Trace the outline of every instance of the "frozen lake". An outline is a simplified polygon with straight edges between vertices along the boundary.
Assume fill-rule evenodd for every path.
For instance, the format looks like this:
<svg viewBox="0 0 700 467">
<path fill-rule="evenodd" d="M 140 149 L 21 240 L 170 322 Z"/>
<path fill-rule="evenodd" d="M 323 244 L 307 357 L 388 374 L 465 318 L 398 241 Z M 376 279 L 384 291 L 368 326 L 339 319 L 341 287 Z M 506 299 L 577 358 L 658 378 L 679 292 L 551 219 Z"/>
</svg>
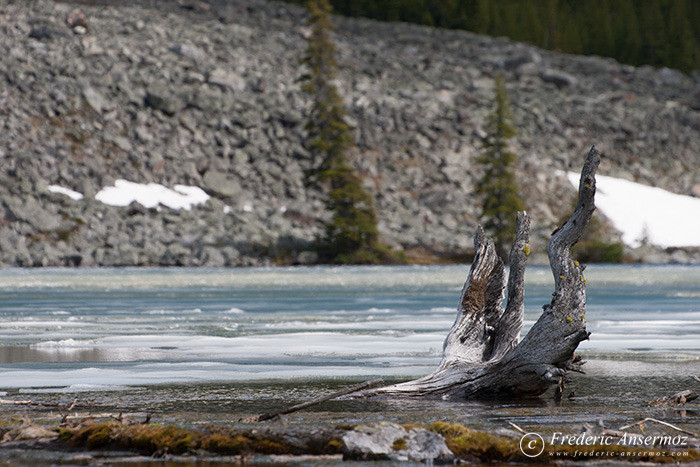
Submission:
<svg viewBox="0 0 700 467">
<path fill-rule="evenodd" d="M 0 271 L 0 391 L 41 392 L 66 392 L 108 390 L 137 386 L 266 380 L 353 379 L 380 376 L 402 378 L 428 373 L 439 362 L 443 340 L 455 317 L 458 295 L 468 271 L 468 265 L 442 266 L 250 268 L 234 269 L 12 269 Z M 588 328 L 592 337 L 578 349 L 592 361 L 588 368 L 627 374 L 642 371 L 639 361 L 694 364 L 700 374 L 700 266 L 594 265 L 588 266 Z M 554 285 L 548 267 L 529 267 L 526 278 L 526 333 L 550 298 Z"/>
</svg>

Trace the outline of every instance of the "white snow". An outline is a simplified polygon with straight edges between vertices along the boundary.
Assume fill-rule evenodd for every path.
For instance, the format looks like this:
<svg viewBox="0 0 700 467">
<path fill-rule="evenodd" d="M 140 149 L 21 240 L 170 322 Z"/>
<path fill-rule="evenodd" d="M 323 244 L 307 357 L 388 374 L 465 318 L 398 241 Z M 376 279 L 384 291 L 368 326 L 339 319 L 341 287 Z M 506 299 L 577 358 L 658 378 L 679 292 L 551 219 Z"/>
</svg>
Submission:
<svg viewBox="0 0 700 467">
<path fill-rule="evenodd" d="M 596 175 L 596 206 L 614 225 L 622 234 L 623 242 L 632 247 L 639 247 L 643 240 L 661 247 L 677 247 L 700 246 L 700 199 L 673 193 L 662 189 L 608 176 Z M 579 174 L 570 172 L 566 176 L 576 188 L 579 184 Z"/>
<path fill-rule="evenodd" d="M 135 201 L 147 208 L 154 208 L 161 204 L 170 208 L 190 210 L 192 206 L 205 203 L 210 197 L 200 187 L 177 185 L 172 189 L 155 183 L 141 184 L 121 179 L 115 181 L 114 187 L 105 187 L 95 195 L 95 199 L 109 205 L 116 206 L 127 206 Z"/>
<path fill-rule="evenodd" d="M 56 185 L 51 185 L 47 187 L 50 192 L 55 193 L 62 194 L 69 197 L 74 200 L 78 201 L 83 199 L 83 194 L 73 190 L 63 187 Z"/>
</svg>

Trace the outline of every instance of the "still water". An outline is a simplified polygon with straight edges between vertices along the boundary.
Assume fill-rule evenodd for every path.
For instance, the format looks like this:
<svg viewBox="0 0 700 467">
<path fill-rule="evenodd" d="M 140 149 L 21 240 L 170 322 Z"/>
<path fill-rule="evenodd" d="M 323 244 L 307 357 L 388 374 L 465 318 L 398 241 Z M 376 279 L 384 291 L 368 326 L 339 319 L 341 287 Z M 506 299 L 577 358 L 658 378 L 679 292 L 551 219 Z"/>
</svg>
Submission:
<svg viewBox="0 0 700 467">
<path fill-rule="evenodd" d="M 98 409 L 149 412 L 181 422 L 224 421 L 304 400 L 374 376 L 396 381 L 428 373 L 439 362 L 443 340 L 455 317 L 457 300 L 469 265 L 442 266 L 249 268 L 239 269 L 10 269 L 0 271 L 0 396 L 58 401 L 84 397 Z M 431 421 L 445 419 L 499 427 L 508 419 L 517 423 L 562 424 L 612 417 L 618 421 L 638 418 L 648 400 L 693 387 L 689 374 L 700 374 L 700 266 L 606 266 L 593 264 L 587 267 L 589 340 L 578 348 L 587 360 L 586 375 L 575 375 L 567 390 L 575 394 L 561 406 L 551 403 L 551 396 L 514 404 L 410 402 L 333 401 L 293 419 L 349 421 L 364 417 L 405 421 Z M 526 277 L 525 333 L 551 298 L 554 283 L 547 267 L 529 267 Z M 697 424 L 697 414 L 683 413 L 681 423 Z"/>
</svg>

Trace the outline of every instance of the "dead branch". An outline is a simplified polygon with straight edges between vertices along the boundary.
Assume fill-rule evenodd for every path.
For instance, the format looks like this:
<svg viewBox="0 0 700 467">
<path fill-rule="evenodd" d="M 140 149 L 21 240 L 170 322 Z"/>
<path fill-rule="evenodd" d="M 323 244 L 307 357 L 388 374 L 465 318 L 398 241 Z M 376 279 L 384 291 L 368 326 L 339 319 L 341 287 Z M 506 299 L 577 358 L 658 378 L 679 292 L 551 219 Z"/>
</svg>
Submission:
<svg viewBox="0 0 700 467">
<path fill-rule="evenodd" d="M 683 429 L 677 427 L 667 422 L 648 417 L 642 420 L 619 428 L 620 432 L 630 428 L 637 426 L 644 434 L 644 424 L 647 422 L 653 422 L 658 423 L 673 429 L 677 431 L 688 435 L 694 438 L 698 438 L 698 435 Z"/>
<path fill-rule="evenodd" d="M 60 405 L 58 409 L 62 416 L 62 418 L 60 424 L 62 426 L 66 424 L 67 419 L 70 414 L 70 413 L 75 407 L 78 401 L 77 397 L 67 409 L 64 414 L 60 407 Z"/>
<path fill-rule="evenodd" d="M 277 417 L 283 415 L 298 411 L 321 403 L 339 397 L 351 394 L 371 387 L 382 383 L 383 379 L 374 379 L 327 395 L 318 397 L 306 402 L 291 406 L 284 409 L 255 416 L 248 417 L 240 420 L 239 421 L 248 423 L 269 420 Z"/>
</svg>

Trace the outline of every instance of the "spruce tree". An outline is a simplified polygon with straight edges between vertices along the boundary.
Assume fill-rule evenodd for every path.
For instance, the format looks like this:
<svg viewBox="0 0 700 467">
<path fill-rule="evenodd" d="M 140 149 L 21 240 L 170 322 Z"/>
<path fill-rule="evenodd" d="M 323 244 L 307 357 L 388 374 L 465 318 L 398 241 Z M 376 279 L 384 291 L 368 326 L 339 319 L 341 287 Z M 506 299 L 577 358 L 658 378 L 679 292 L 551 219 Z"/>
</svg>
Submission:
<svg viewBox="0 0 700 467">
<path fill-rule="evenodd" d="M 316 168 L 307 175 L 310 183 L 319 184 L 328 189 L 327 209 L 333 213 L 332 220 L 326 225 L 324 238 L 319 240 L 319 251 L 322 260 L 334 263 L 370 263 L 385 262 L 392 258 L 389 250 L 380 244 L 376 215 L 371 195 L 362 186 L 362 181 L 350 164 L 348 156 L 355 148 L 354 138 L 345 119 L 346 115 L 342 100 L 334 83 L 337 72 L 336 48 L 329 35 L 334 28 L 331 19 L 331 8 L 328 0 L 310 0 L 307 5 L 310 13 L 309 25 L 311 30 L 305 55 L 302 61 L 308 72 L 302 78 L 302 89 L 311 96 L 311 102 L 307 125 L 308 141 L 309 148 L 318 161 Z"/>
<path fill-rule="evenodd" d="M 482 154 L 476 161 L 483 166 L 484 172 L 476 187 L 476 192 L 482 200 L 482 220 L 484 228 L 493 238 L 499 256 L 506 262 L 508 261 L 507 251 L 515 236 L 516 212 L 524 209 L 524 204 L 518 194 L 518 189 L 513 170 L 513 165 L 516 160 L 516 156 L 510 148 L 509 140 L 518 134 L 512 123 L 509 100 L 503 76 L 499 75 L 495 81 L 494 107 L 486 122 L 486 129 L 487 135 L 483 142 Z"/>
</svg>

